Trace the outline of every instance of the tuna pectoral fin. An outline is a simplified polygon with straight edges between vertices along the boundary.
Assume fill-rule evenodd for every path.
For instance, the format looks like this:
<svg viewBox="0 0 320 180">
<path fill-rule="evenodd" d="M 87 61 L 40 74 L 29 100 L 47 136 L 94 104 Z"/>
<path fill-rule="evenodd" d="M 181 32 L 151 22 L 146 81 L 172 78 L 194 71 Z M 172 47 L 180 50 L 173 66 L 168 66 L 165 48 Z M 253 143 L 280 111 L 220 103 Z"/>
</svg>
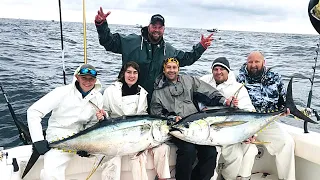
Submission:
<svg viewBox="0 0 320 180">
<path fill-rule="evenodd" d="M 36 162 L 40 156 L 40 154 L 36 151 L 34 150 L 29 160 L 25 169 L 23 173 L 22 178 L 23 179 L 31 169 Z"/>
<path fill-rule="evenodd" d="M 183 133 L 181 129 L 177 128 L 172 126 L 171 128 L 170 126 L 169 133 L 173 131 L 180 131 L 178 132 Z"/>
<path fill-rule="evenodd" d="M 145 152 L 145 150 L 143 150 L 139 152 L 135 155 L 138 156 Z"/>
<path fill-rule="evenodd" d="M 290 112 L 290 113 L 299 118 L 304 120 L 305 121 L 312 122 L 310 123 L 318 124 L 318 123 L 314 121 L 305 115 L 300 111 L 299 111 L 294 103 L 292 95 L 292 82 L 293 78 L 291 78 L 288 85 L 287 89 L 286 100 L 286 107 L 289 108 Z"/>
<path fill-rule="evenodd" d="M 217 127 L 221 128 L 226 127 L 230 127 L 240 125 L 245 123 L 248 121 L 226 121 L 224 122 L 214 123 L 210 124 L 210 127 Z"/>
</svg>

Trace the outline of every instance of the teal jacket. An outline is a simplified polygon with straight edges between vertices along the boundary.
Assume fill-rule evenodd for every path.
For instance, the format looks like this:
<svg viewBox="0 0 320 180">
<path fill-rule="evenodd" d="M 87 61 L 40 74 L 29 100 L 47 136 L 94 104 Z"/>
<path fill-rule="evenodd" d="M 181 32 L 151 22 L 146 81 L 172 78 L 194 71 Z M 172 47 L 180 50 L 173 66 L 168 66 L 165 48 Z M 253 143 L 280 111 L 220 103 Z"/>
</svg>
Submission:
<svg viewBox="0 0 320 180">
<path fill-rule="evenodd" d="M 97 30 L 99 37 L 99 41 L 102 46 L 104 46 L 107 51 L 110 51 L 115 53 L 122 54 L 122 65 L 130 61 L 134 61 L 140 66 L 140 70 L 139 81 L 142 87 L 145 88 L 149 95 L 148 99 L 150 103 L 150 97 L 153 91 L 153 85 L 156 78 L 162 73 L 163 69 L 163 63 L 166 58 L 171 57 L 176 57 L 179 61 L 181 67 L 193 64 L 197 60 L 198 60 L 205 50 L 205 48 L 199 43 L 193 46 L 192 51 L 188 52 L 177 50 L 172 46 L 168 43 L 163 40 L 157 45 L 151 44 L 148 40 L 148 31 L 147 27 L 142 28 L 141 35 L 131 34 L 126 36 L 118 33 L 111 33 L 107 23 L 106 21 L 100 25 L 96 25 Z"/>
</svg>

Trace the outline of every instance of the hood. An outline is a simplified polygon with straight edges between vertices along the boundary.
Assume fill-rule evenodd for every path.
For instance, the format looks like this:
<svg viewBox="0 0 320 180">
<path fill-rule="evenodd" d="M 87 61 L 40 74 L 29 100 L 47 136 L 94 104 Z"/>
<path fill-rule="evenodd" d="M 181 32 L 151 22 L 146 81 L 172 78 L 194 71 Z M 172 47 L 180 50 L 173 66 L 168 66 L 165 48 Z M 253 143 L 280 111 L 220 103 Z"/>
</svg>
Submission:
<svg viewBox="0 0 320 180">
<path fill-rule="evenodd" d="M 157 77 L 154 83 L 154 90 L 162 89 L 163 88 L 169 85 L 170 83 L 171 85 L 171 82 L 167 80 L 167 79 L 163 73 Z M 177 80 L 179 83 L 180 79 L 180 75 L 178 75 L 178 80 Z"/>
<path fill-rule="evenodd" d="M 148 37 L 148 26 L 146 26 L 142 28 L 141 31 L 141 39 L 140 50 L 144 49 L 143 48 L 143 42 L 145 42 L 150 43 Z M 162 38 L 158 44 L 157 43 L 158 47 L 164 47 L 163 50 L 163 55 L 166 56 L 166 44 L 163 38 L 162 36 Z"/>
<path fill-rule="evenodd" d="M 147 41 L 148 39 L 148 26 L 144 26 L 146 27 L 141 28 L 141 35 L 143 38 L 143 39 Z"/>
<path fill-rule="evenodd" d="M 102 89 L 102 85 L 99 80 L 98 77 L 97 78 L 94 88 L 95 90 L 100 91 Z M 75 83 L 77 80 L 75 76 L 75 75 L 79 72 L 80 68 L 83 64 L 82 64 L 74 71 L 72 83 L 75 87 Z M 99 77 L 99 74 L 98 75 Z"/>
<path fill-rule="evenodd" d="M 149 42 L 148 35 L 148 26 L 146 26 L 142 28 L 141 31 L 141 35 L 144 41 L 145 41 Z M 161 46 L 163 46 L 161 45 L 165 46 L 165 42 L 163 38 L 162 36 L 162 38 L 158 44 Z"/>
<path fill-rule="evenodd" d="M 164 87 L 169 85 L 169 82 L 163 73 L 157 77 L 154 83 L 154 87 L 155 91 L 156 89 L 160 89 L 164 88 Z"/>
</svg>

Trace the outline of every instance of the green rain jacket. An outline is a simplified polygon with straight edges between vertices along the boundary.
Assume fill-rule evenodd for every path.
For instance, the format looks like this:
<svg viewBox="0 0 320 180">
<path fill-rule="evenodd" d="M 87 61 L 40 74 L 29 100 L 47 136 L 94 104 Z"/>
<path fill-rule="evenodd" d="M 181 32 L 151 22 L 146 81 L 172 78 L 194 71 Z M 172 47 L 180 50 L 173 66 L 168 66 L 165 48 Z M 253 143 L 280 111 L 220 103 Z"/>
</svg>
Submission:
<svg viewBox="0 0 320 180">
<path fill-rule="evenodd" d="M 131 34 L 126 36 L 118 33 L 111 33 L 108 25 L 107 20 L 100 25 L 96 25 L 97 30 L 99 37 L 99 41 L 102 46 L 104 46 L 107 51 L 110 51 L 115 53 L 122 54 L 122 64 L 132 61 L 136 62 L 140 67 L 139 81 L 142 87 L 146 89 L 149 94 L 147 95 L 151 96 L 153 91 L 153 85 L 156 78 L 162 73 L 163 69 L 163 63 L 166 58 L 172 57 L 176 57 L 179 61 L 181 67 L 193 64 L 197 60 L 199 59 L 205 50 L 205 48 L 199 43 L 193 46 L 192 51 L 188 52 L 177 50 L 172 46 L 168 43 L 167 43 L 162 39 L 159 44 L 155 45 L 151 44 L 148 40 L 148 31 L 147 27 L 141 28 L 141 35 Z M 148 102 L 150 102 L 150 97 L 148 97 Z"/>
</svg>

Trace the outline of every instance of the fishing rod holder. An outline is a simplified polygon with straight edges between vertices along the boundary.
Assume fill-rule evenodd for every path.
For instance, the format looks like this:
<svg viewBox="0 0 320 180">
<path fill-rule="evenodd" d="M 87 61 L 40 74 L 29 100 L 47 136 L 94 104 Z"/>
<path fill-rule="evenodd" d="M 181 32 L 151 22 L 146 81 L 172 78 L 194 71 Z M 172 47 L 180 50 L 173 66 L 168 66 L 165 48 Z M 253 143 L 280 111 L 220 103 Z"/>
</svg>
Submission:
<svg viewBox="0 0 320 180">
<path fill-rule="evenodd" d="M 319 120 L 320 122 L 320 117 L 318 113 L 315 109 L 310 108 L 311 105 L 312 95 L 313 88 L 314 82 L 315 73 L 317 65 L 318 55 L 319 57 L 320 45 L 319 46 L 320 41 L 320 37 L 319 40 L 319 44 L 318 42 L 317 44 L 317 48 L 315 52 L 316 52 L 316 57 L 314 57 L 314 66 L 312 66 L 313 72 L 313 74 L 311 78 L 309 78 L 310 84 L 311 82 L 311 87 L 308 95 L 307 106 L 308 107 L 304 110 L 304 114 L 306 114 L 308 116 L 308 109 L 312 110 L 311 111 L 311 113 L 309 113 L 310 114 L 309 117 L 313 114 L 314 114 L 318 122 Z M 307 126 L 308 122 L 306 120 L 304 123 L 304 133 L 310 133 L 308 132 L 308 128 Z"/>
<path fill-rule="evenodd" d="M 10 157 L 8 160 L 9 155 L 8 152 L 5 152 L 3 147 L 0 147 L 0 161 L 4 160 L 5 158 L 5 165 L 12 165 L 13 167 L 13 172 L 18 172 L 19 170 L 19 168 L 18 163 L 16 158 L 12 158 L 10 162 Z"/>
<path fill-rule="evenodd" d="M 2 147 L 0 147 L 0 161 L 2 161 L 4 157 L 8 157 L 8 153 L 3 151 L 5 149 Z"/>
</svg>

